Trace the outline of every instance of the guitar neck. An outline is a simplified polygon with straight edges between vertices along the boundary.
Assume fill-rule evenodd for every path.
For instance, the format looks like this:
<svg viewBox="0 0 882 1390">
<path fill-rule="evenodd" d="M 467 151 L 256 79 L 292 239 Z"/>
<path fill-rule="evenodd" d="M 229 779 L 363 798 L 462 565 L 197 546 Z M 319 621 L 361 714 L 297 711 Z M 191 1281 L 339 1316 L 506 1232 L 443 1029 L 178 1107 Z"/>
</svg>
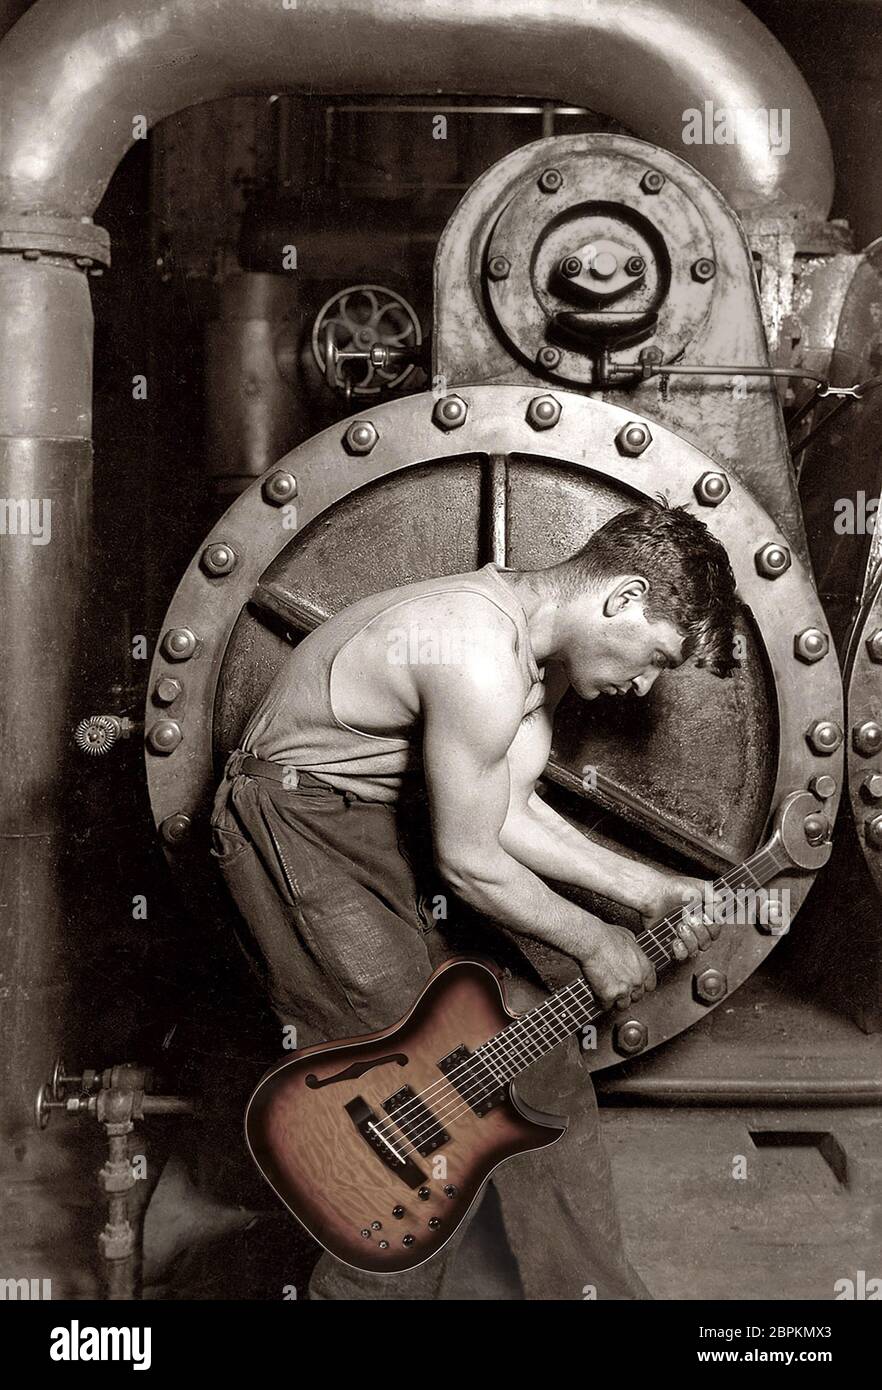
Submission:
<svg viewBox="0 0 882 1390">
<path fill-rule="evenodd" d="M 605 1012 L 605 1008 L 598 1003 L 585 979 L 580 977 L 553 994 L 545 1001 L 475 1050 L 500 1081 L 508 1081 Z M 731 898 L 740 891 L 760 889 L 787 866 L 787 857 L 774 834 L 765 845 L 746 861 L 713 883 L 714 900 Z M 672 948 L 683 913 L 681 909 L 659 920 L 636 936 L 636 941 L 659 972 L 676 959 Z"/>
</svg>

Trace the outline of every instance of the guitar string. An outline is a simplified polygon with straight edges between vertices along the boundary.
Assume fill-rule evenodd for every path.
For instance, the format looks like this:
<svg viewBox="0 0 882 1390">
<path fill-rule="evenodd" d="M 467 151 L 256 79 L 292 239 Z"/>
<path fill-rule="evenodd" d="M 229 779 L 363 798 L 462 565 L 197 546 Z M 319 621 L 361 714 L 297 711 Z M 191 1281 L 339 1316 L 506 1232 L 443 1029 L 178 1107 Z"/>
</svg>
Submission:
<svg viewBox="0 0 882 1390">
<path fill-rule="evenodd" d="M 597 1006 L 592 993 L 583 978 L 579 977 L 480 1046 L 454 1070 L 408 1100 L 407 1104 L 376 1126 L 376 1132 L 392 1141 L 398 1130 L 412 1147 L 425 1142 L 433 1127 L 440 1131 L 442 1118 L 451 1121 L 510 1082 L 518 1074 L 606 1010 Z M 784 867 L 768 845 L 714 883 L 714 895 L 748 885 L 738 884 L 737 878 L 746 873 L 759 888 L 761 884 L 751 866 L 767 879 Z M 667 929 L 669 945 L 679 938 L 675 925 L 691 908 L 689 904 L 675 914 L 670 914 L 635 937 L 638 944 L 648 936 L 660 954 L 657 958 L 651 949 L 644 952 L 659 967 L 669 964 L 672 958 L 655 934 Z M 552 1010 L 554 1003 L 562 1003 L 566 1012 L 571 1012 L 561 997 L 578 988 L 584 989 L 590 1000 L 588 1017 L 580 1018 L 572 1028 Z M 421 1117 L 424 1128 L 410 1135 L 405 1127 L 410 1112 L 414 1121 L 420 1119 L 420 1105 L 424 1111 L 434 1092 L 442 1092 L 440 1104 L 466 1100 L 470 1102 L 453 1115 L 449 1110 Z M 489 1073 L 494 1083 L 488 1089 L 485 1079 L 474 1074 L 463 1079 L 478 1088 L 467 1091 L 453 1085 L 453 1079 L 470 1069 L 476 1073 L 475 1062 Z M 492 1066 L 479 1054 L 484 1053 L 498 1066 L 515 1065 L 514 1073 L 499 1079 L 494 1076 Z M 511 1050 L 500 1056 L 498 1050 L 503 1040 L 517 1048 L 539 1048 L 535 1053 Z M 533 1021 L 550 1010 L 550 1017 L 543 1019 L 542 1034 L 530 1033 Z M 577 1007 L 585 1010 L 585 1001 L 576 1000 Z M 553 1024 L 563 1027 L 565 1031 L 558 1035 Z M 759 869 L 760 860 L 772 861 Z M 549 1026 L 554 1042 L 548 1042 Z M 735 882 L 729 882 L 730 875 L 736 876 Z M 445 1085 L 449 1094 L 442 1095 Z"/>
<path fill-rule="evenodd" d="M 453 1118 L 448 1110 L 436 1115 L 425 1116 L 422 1123 L 429 1128 L 424 1131 L 416 1131 L 415 1141 L 400 1122 L 412 1110 L 417 1110 L 420 1102 L 426 1108 L 425 1101 L 436 1090 L 440 1090 L 447 1084 L 452 1095 L 443 1096 L 441 1103 L 454 1102 L 465 1097 L 472 1103 L 492 1094 L 549 1051 L 605 1011 L 597 1006 L 593 996 L 584 979 L 580 977 L 554 994 L 547 1000 L 483 1044 L 452 1072 L 433 1084 L 424 1091 L 410 1098 L 406 1105 L 375 1127 L 376 1131 L 381 1134 L 385 1125 L 390 1140 L 398 1128 L 412 1145 L 426 1142 L 426 1138 L 433 1125 L 439 1129 L 443 1127 L 436 1122 L 443 1118 Z M 478 1054 L 498 1043 L 502 1038 L 511 1039 L 517 1046 L 523 1043 L 538 1047 L 539 1051 L 532 1055 L 511 1053 L 506 1057 L 492 1056 L 492 1061 L 511 1064 L 521 1062 L 522 1066 L 516 1066 L 512 1075 L 499 1079 L 494 1077 L 494 1084 L 480 1096 L 480 1086 L 487 1083 L 476 1075 L 465 1079 L 477 1084 L 479 1090 L 468 1093 L 450 1084 L 452 1078 L 478 1061 L 493 1076 L 491 1068 Z M 562 1034 L 552 1033 L 554 1040 L 549 1048 L 547 1044 L 547 1035 L 530 1037 L 524 1030 L 531 1020 L 544 1012 L 565 993 L 569 993 L 577 988 L 583 988 L 592 1002 L 589 1006 L 590 1016 L 577 1021 L 575 1027 L 568 1028 L 564 1021 L 552 1012 L 551 1019 L 566 1030 Z M 770 849 L 764 847 L 732 873 L 746 872 L 760 885 L 750 868 L 750 864 L 757 865 L 761 858 L 768 856 L 777 869 L 782 867 Z M 679 938 L 673 925 L 674 913 L 656 923 L 655 929 L 668 928 L 670 943 Z M 714 884 L 715 894 L 734 887 L 725 876 Z M 661 966 L 669 964 L 672 957 L 666 953 L 660 942 L 654 942 L 663 953 L 655 963 Z M 678 918 L 683 916 L 689 909 L 688 905 L 678 913 Z M 580 1008 L 585 1009 L 584 1001 L 577 1001 Z M 637 942 L 646 934 L 642 932 Z"/>
</svg>

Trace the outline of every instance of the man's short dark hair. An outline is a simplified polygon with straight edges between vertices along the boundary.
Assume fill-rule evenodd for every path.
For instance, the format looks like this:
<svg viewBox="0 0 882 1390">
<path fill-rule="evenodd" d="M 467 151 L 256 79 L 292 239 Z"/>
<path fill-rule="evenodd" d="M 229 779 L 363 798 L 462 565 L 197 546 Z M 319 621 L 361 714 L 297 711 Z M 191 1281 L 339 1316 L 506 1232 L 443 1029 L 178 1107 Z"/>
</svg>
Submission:
<svg viewBox="0 0 882 1390">
<path fill-rule="evenodd" d="M 725 549 L 700 519 L 681 506 L 672 507 L 658 500 L 619 513 L 603 524 L 580 550 L 560 567 L 573 589 L 599 585 L 620 575 L 641 575 L 650 585 L 644 612 L 649 621 L 668 620 L 684 637 L 683 655 L 719 676 L 727 676 L 739 665 L 734 652 L 734 627 L 738 609 L 733 572 Z"/>
</svg>

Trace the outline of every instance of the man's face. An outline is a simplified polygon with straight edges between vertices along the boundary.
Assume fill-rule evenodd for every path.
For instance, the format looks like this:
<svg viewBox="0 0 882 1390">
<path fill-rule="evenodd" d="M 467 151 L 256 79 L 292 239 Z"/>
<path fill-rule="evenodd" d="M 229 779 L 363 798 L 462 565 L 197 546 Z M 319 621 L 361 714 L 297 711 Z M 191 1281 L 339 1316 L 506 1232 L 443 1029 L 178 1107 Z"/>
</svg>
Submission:
<svg viewBox="0 0 882 1390">
<path fill-rule="evenodd" d="M 588 610 L 572 624 L 562 659 L 571 684 L 582 699 L 592 700 L 601 695 L 646 695 L 660 674 L 681 664 L 683 635 L 667 620 L 648 621 L 644 610 L 649 587 L 641 577 L 633 576 L 614 582 L 606 593 L 587 603 Z"/>
</svg>

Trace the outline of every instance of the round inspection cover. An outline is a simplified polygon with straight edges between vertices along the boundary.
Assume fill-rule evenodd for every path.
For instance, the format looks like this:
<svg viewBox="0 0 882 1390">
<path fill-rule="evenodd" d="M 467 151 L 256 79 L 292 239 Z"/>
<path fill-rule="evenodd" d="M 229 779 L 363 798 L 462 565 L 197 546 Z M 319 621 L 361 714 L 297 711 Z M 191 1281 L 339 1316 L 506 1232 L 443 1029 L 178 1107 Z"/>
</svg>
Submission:
<svg viewBox="0 0 882 1390">
<path fill-rule="evenodd" d="M 764 836 L 770 812 L 783 796 L 824 772 L 841 783 L 842 748 L 818 752 L 809 737 L 818 721 L 841 724 L 841 686 L 834 652 L 799 637 L 827 627 L 810 580 L 765 512 L 742 486 L 681 437 L 618 407 L 556 389 L 552 397 L 525 386 L 461 387 L 449 412 L 427 394 L 396 400 L 334 426 L 300 446 L 238 498 L 204 542 L 172 600 L 151 672 L 146 722 L 148 776 L 154 816 L 173 864 L 182 870 L 189 899 L 216 901 L 216 877 L 208 849 L 208 815 L 223 763 L 288 649 L 288 636 L 367 594 L 431 576 L 468 571 L 501 554 L 509 567 L 536 568 L 576 551 L 607 517 L 650 496 L 691 505 L 728 549 L 743 604 L 740 671 L 722 682 L 691 667 L 664 676 L 644 701 L 581 703 L 570 694 L 560 710 L 549 777 L 566 791 L 566 813 L 592 827 L 602 807 L 646 836 L 690 856 L 697 873 L 717 874 L 747 858 Z M 751 927 L 729 927 L 698 962 L 673 967 L 661 989 L 635 1006 L 651 1049 L 713 1008 L 697 997 L 692 973 L 712 969 L 725 976 L 730 994 L 766 956 L 777 938 Z M 813 878 L 795 871 L 776 880 L 797 910 Z M 648 444 L 636 458 L 622 452 L 623 432 L 633 425 L 647 431 Z M 594 1060 L 598 1068 L 622 1059 L 605 1027 Z M 825 807 L 832 821 L 838 789 Z"/>
</svg>

